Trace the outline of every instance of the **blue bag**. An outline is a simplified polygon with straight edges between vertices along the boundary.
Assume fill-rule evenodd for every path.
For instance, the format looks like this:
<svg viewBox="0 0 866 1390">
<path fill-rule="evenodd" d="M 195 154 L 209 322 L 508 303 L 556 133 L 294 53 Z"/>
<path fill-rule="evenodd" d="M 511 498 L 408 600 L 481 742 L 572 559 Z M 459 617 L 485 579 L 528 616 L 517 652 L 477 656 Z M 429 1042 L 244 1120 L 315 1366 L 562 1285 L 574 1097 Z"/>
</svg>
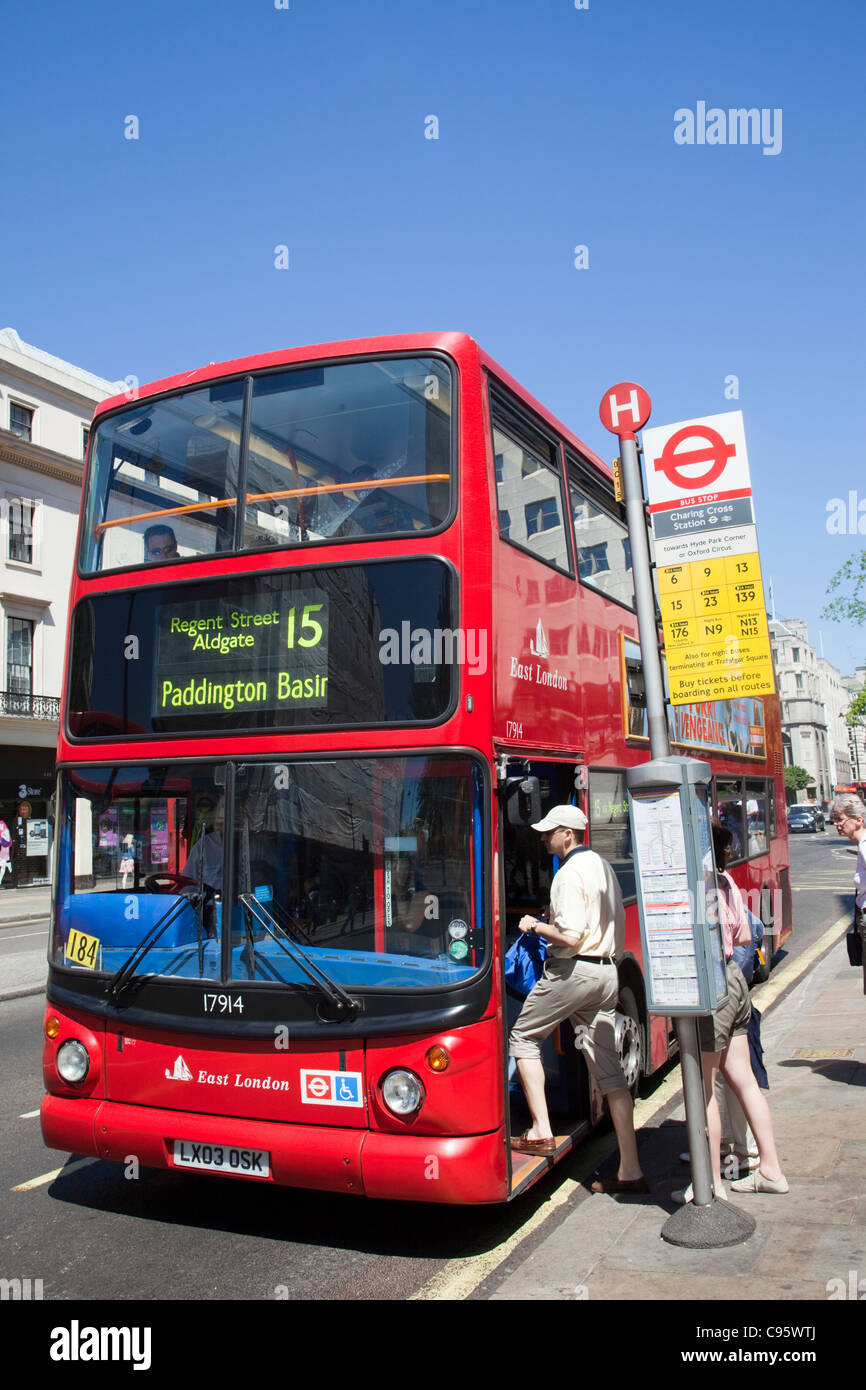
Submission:
<svg viewBox="0 0 866 1390">
<path fill-rule="evenodd" d="M 749 944 L 740 946 L 735 945 L 733 951 L 733 960 L 740 968 L 748 985 L 752 984 L 756 954 L 757 949 L 763 939 L 764 933 L 764 927 L 762 921 L 746 907 L 745 909 L 751 932 L 751 940 Z"/>
<path fill-rule="evenodd" d="M 507 951 L 504 960 L 504 969 L 506 985 L 510 992 L 521 997 L 526 997 L 541 977 L 546 956 L 547 943 L 545 939 L 532 933 L 521 933 Z"/>
</svg>

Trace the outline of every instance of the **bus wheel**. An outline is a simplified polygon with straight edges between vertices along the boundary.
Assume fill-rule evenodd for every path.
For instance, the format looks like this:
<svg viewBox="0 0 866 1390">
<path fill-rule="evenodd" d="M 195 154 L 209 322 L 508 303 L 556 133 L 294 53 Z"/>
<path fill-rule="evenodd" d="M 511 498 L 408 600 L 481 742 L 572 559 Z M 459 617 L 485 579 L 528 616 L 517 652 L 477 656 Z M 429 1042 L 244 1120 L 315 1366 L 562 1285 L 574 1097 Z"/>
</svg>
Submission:
<svg viewBox="0 0 866 1390">
<path fill-rule="evenodd" d="M 636 1094 L 644 1071 L 643 1029 L 635 995 L 629 986 L 620 987 L 616 1016 L 615 1031 L 615 1041 L 627 1086 L 634 1098 Z"/>
</svg>

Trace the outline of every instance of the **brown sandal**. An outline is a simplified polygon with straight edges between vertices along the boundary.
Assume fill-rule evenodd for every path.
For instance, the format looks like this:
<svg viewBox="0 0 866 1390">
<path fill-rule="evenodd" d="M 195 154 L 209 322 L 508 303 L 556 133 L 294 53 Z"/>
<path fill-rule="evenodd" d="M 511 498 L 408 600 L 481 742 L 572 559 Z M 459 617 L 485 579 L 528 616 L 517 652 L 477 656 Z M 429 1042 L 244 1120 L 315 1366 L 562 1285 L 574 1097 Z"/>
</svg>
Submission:
<svg viewBox="0 0 866 1390">
<path fill-rule="evenodd" d="M 554 1137 L 539 1139 L 531 1139 L 527 1137 L 529 1131 L 525 1131 L 521 1136 L 511 1139 L 510 1146 L 513 1151 L 540 1156 L 550 1156 L 556 1153 L 556 1141 Z"/>
</svg>

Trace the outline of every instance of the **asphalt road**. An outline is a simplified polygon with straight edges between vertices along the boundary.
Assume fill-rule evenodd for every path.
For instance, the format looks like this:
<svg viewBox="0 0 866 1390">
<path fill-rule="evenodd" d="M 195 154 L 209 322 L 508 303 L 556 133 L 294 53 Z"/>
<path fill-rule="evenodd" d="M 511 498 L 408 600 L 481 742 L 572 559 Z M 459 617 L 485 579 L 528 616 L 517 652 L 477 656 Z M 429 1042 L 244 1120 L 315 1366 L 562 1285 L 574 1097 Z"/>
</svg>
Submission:
<svg viewBox="0 0 866 1390">
<path fill-rule="evenodd" d="M 539 1184 L 522 1200 L 503 1208 L 453 1208 L 395 1203 L 261 1186 L 203 1176 L 144 1170 L 138 1178 L 127 1178 L 119 1166 L 87 1159 L 78 1166 L 42 1145 L 37 1111 L 41 1100 L 41 1027 L 44 999 L 36 996 L 0 1003 L 0 1038 L 5 1072 L 0 1114 L 0 1201 L 3 1233 L 1 1278 L 43 1279 L 45 1300 L 282 1300 L 405 1300 L 455 1258 L 497 1246 L 520 1230 L 549 1195 L 550 1180 Z M 851 907 L 854 857 L 833 830 L 790 841 L 796 932 L 775 959 L 780 972 Z M 0 951 L 33 948 L 33 940 L 13 938 L 42 928 L 36 923 L 0 931 Z M 591 1160 L 586 1147 L 567 1162 L 572 1176 Z"/>
<path fill-rule="evenodd" d="M 0 957 L 22 955 L 36 949 L 47 950 L 48 932 L 47 917 L 44 922 L 17 923 L 4 926 L 0 931 Z"/>
</svg>

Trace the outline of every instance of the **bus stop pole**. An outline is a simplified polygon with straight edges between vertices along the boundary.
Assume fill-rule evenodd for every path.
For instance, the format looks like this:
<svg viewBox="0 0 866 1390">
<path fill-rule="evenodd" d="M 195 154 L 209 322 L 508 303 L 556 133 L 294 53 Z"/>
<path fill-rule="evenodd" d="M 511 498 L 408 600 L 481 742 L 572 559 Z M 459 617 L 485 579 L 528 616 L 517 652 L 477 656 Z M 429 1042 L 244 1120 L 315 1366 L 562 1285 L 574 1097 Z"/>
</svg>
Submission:
<svg viewBox="0 0 866 1390">
<path fill-rule="evenodd" d="M 621 436 L 620 449 L 625 503 L 635 591 L 642 665 L 645 686 L 651 759 L 670 758 L 670 747 L 658 637 L 658 626 L 649 552 L 642 478 L 635 439 Z M 696 1207 L 709 1206 L 714 1200 L 706 1106 L 695 1016 L 682 1016 L 677 1019 L 677 1035 L 680 1054 L 694 1200 Z"/>
</svg>

